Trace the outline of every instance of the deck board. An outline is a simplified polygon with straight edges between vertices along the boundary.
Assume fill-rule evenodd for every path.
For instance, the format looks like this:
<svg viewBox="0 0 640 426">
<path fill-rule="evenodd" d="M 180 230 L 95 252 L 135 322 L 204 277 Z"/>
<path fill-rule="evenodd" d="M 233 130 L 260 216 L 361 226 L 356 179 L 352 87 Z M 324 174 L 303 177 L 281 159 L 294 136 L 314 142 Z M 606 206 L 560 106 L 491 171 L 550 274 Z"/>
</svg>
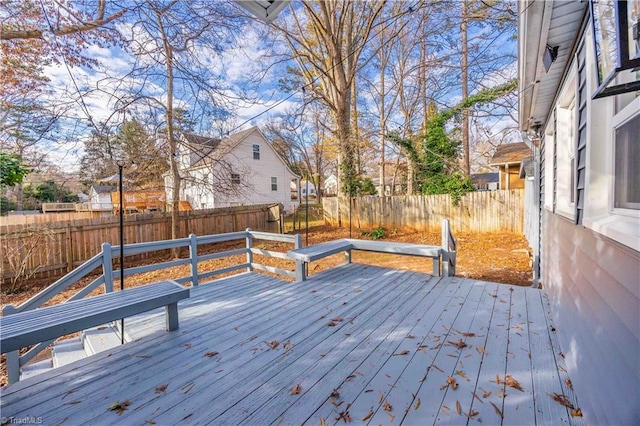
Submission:
<svg viewBox="0 0 640 426">
<path fill-rule="evenodd" d="M 504 423 L 575 424 L 568 411 L 549 397 L 548 393 L 567 393 L 560 357 L 555 347 L 542 291 L 454 277 L 441 277 L 358 264 L 347 264 L 316 274 L 302 283 L 292 283 L 250 272 L 192 288 L 191 298 L 180 302 L 180 329 L 166 333 L 162 311 L 127 319 L 125 325 L 133 342 L 23 381 L 2 390 L 1 405 L 3 416 L 42 416 L 44 423 L 139 424 L 278 424 L 341 424 L 340 413 L 348 409 L 352 423 L 392 424 L 495 423 L 501 421 L 490 401 L 505 415 Z M 496 376 L 510 375 L 517 379 L 525 392 L 509 388 L 497 383 Z M 120 415 L 107 409 L 113 402 L 129 400 L 132 404 Z M 456 379 L 457 389 L 447 384 L 447 376 Z M 470 421 L 464 414 L 477 411 Z M 455 343 L 461 341 L 467 346 L 458 348 Z M 275 349 L 267 344 L 277 340 Z M 299 393 L 291 392 L 299 384 Z"/>
</svg>

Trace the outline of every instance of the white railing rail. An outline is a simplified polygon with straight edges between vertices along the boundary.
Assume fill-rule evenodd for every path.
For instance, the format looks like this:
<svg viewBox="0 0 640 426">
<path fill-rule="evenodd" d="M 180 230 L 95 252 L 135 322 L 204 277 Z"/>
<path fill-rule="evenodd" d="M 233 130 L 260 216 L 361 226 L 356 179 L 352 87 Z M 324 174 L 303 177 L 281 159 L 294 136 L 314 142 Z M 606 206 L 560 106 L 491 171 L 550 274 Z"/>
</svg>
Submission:
<svg viewBox="0 0 640 426">
<path fill-rule="evenodd" d="M 214 276 L 242 269 L 249 271 L 259 270 L 295 278 L 298 270 L 302 270 L 302 262 L 293 260 L 284 253 L 260 249 L 253 246 L 254 239 L 290 243 L 294 249 L 302 247 L 301 235 L 285 235 L 254 231 L 249 228 L 245 231 L 197 237 L 193 233 L 187 238 L 124 245 L 123 252 L 125 257 L 162 250 L 178 249 L 185 247 L 189 247 L 189 257 L 141 266 L 130 267 L 123 270 L 124 276 L 154 271 L 182 265 L 190 265 L 190 274 L 176 279 L 178 283 L 184 284 L 189 283 L 193 286 L 198 286 L 200 281 L 208 279 Z M 1 310 L 4 316 L 39 308 L 64 291 L 101 267 L 101 274 L 63 303 L 83 298 L 104 284 L 104 293 L 114 292 L 113 279 L 120 276 L 120 270 L 113 268 L 113 260 L 120 257 L 120 247 L 102 243 L 102 251 L 19 306 L 7 305 Z M 20 357 L 17 351 L 6 353 L 7 371 L 10 384 L 19 381 L 20 368 L 35 357 L 40 352 L 53 342 L 53 340 L 36 344 Z M 198 263 L 209 260 L 233 256 L 246 254 L 246 262 L 215 270 L 198 272 Z M 199 255 L 198 248 L 205 244 L 242 240 L 246 241 L 245 247 L 226 251 Z M 290 260 L 295 263 L 295 270 L 291 271 L 256 263 L 253 258 L 254 254 Z"/>
</svg>

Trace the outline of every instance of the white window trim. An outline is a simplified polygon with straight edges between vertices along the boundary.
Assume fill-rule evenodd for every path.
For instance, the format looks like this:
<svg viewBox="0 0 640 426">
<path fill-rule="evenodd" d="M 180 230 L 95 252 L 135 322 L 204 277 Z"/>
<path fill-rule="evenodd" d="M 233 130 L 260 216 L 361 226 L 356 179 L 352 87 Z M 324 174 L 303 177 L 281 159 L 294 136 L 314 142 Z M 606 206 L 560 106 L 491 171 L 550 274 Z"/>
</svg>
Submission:
<svg viewBox="0 0 640 426">
<path fill-rule="evenodd" d="M 556 107 L 556 134 L 554 137 L 556 144 L 556 160 L 557 164 L 556 189 L 556 206 L 555 213 L 560 215 L 569 219 L 574 219 L 575 215 L 575 204 L 571 201 L 575 188 L 571 187 L 571 177 L 574 172 L 571 166 L 573 164 L 572 160 L 575 156 L 577 120 L 577 114 L 575 113 L 577 92 L 577 70 L 574 62 L 568 74 L 570 76 L 563 88 Z"/>
<path fill-rule="evenodd" d="M 640 251 L 640 210 L 618 208 L 614 208 L 614 198 L 615 194 L 614 179 L 615 156 L 611 155 L 607 164 L 608 171 L 607 194 L 608 198 L 607 202 L 608 206 L 607 213 L 593 217 L 585 216 L 583 220 L 584 226 L 590 229 L 637 251 Z M 614 153 L 615 141 L 615 130 L 633 118 L 640 114 L 640 97 L 638 97 L 617 114 L 612 117 L 612 124 L 609 137 L 605 138 L 606 148 L 612 154 Z"/>
</svg>

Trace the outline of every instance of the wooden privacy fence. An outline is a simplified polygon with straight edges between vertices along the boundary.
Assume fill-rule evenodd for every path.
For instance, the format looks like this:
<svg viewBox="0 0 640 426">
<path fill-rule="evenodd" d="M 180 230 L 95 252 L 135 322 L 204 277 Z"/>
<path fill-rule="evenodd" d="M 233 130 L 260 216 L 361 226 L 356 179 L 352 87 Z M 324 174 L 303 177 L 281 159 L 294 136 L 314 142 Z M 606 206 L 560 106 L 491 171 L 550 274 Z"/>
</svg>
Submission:
<svg viewBox="0 0 640 426">
<path fill-rule="evenodd" d="M 91 258 L 101 251 L 101 246 L 104 242 L 114 245 L 119 243 L 119 216 L 106 217 L 41 224 L 0 226 L 0 252 L 2 256 L 0 276 L 5 284 L 10 280 L 12 287 L 17 279 L 34 276 L 40 277 L 55 276 L 71 271 L 74 267 Z M 186 237 L 191 234 L 202 235 L 210 235 L 240 231 L 249 228 L 259 231 L 279 232 L 280 204 L 270 205 L 243 206 L 224 208 L 181 212 L 178 238 Z M 127 215 L 124 219 L 124 244 L 140 243 L 171 239 L 171 218 L 169 213 Z"/>
<path fill-rule="evenodd" d="M 325 221 L 332 226 L 349 226 L 350 221 L 354 228 L 370 229 L 380 227 L 391 229 L 410 229 L 435 232 L 440 230 L 441 219 L 449 219 L 453 232 L 502 232 L 523 233 L 524 200 L 524 189 L 472 192 L 462 197 L 458 206 L 453 206 L 450 195 L 431 195 L 376 197 L 359 197 L 351 199 L 351 208 L 347 197 L 322 198 Z"/>
</svg>

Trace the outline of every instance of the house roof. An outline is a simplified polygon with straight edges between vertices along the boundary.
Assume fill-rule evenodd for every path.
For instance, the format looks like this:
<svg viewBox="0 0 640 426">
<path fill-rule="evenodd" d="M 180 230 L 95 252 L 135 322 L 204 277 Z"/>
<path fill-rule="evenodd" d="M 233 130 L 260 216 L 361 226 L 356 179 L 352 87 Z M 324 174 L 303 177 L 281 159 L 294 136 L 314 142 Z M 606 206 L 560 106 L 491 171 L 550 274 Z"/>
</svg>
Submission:
<svg viewBox="0 0 640 426">
<path fill-rule="evenodd" d="M 491 160 L 490 165 L 516 164 L 520 164 L 523 158 L 531 155 L 531 150 L 523 141 L 518 143 L 514 143 L 504 144 L 498 147 Z"/>
<path fill-rule="evenodd" d="M 198 135 L 190 133 L 182 133 L 183 144 L 190 150 L 189 157 L 189 165 L 191 166 L 195 165 L 207 156 L 220 145 L 221 139 Z"/>
<path fill-rule="evenodd" d="M 572 56 L 575 42 L 588 9 L 588 3 L 579 1 L 519 1 L 518 5 L 519 27 L 519 94 L 519 127 L 523 132 L 545 124 L 557 93 L 567 65 Z M 542 59 L 546 46 L 558 46 L 558 55 L 547 71 L 544 67 Z"/>
<path fill-rule="evenodd" d="M 96 193 L 100 194 L 105 193 L 112 193 L 110 192 L 118 191 L 118 187 L 114 185 L 93 185 L 92 187 Z"/>
<path fill-rule="evenodd" d="M 496 173 L 487 173 L 471 174 L 471 179 L 474 184 L 478 186 L 484 185 L 490 183 L 497 183 L 499 180 L 499 173 L 495 172 Z"/>
</svg>

